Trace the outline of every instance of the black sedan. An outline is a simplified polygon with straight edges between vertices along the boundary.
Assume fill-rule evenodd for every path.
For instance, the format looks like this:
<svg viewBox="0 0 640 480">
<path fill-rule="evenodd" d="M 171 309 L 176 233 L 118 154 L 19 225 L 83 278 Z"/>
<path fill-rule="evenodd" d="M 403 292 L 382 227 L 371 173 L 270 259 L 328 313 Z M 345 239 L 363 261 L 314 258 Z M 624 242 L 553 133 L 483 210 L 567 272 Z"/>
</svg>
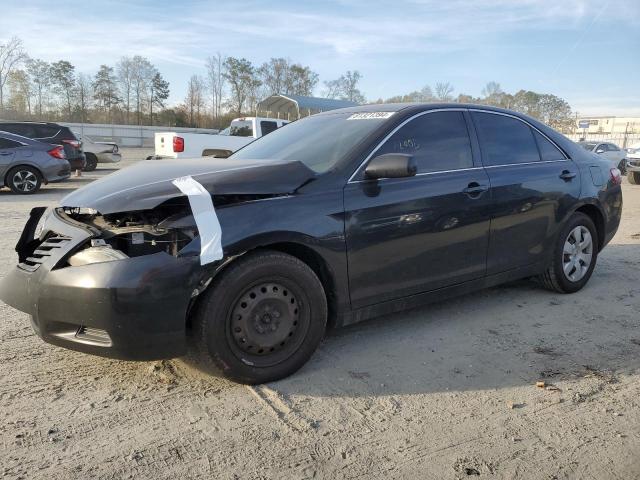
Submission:
<svg viewBox="0 0 640 480">
<path fill-rule="evenodd" d="M 533 277 L 550 290 L 567 294 L 580 290 L 591 277 L 599 253 L 611 239 L 619 226 L 622 204 L 620 172 L 608 162 L 533 119 L 514 112 L 482 106 L 455 104 L 386 104 L 337 110 L 298 120 L 241 149 L 227 159 L 199 159 L 136 165 L 119 171 L 67 196 L 56 209 L 34 209 L 17 246 L 19 264 L 3 281 L 0 298 L 31 316 L 34 329 L 47 342 L 79 351 L 124 359 L 157 359 L 183 355 L 190 331 L 226 376 L 246 384 L 269 381 L 292 374 L 310 358 L 327 329 L 517 279 Z"/>
</svg>

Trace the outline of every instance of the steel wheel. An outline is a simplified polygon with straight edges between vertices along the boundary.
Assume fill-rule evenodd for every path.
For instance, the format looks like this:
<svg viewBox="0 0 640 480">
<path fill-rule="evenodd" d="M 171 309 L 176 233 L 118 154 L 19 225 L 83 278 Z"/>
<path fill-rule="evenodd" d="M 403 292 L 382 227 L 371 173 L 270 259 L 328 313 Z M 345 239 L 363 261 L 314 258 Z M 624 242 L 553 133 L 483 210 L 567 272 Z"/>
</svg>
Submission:
<svg viewBox="0 0 640 480">
<path fill-rule="evenodd" d="M 29 193 L 33 191 L 37 188 L 38 184 L 38 179 L 35 173 L 31 171 L 27 170 L 18 170 L 13 174 L 12 178 L 12 182 L 16 189 L 21 192 L 25 193 Z"/>
<path fill-rule="evenodd" d="M 583 278 L 589 269 L 593 256 L 593 242 L 591 234 L 586 227 L 580 225 L 571 230 L 565 241 L 563 251 L 563 270 L 567 279 L 573 282 L 578 282 Z"/>
<path fill-rule="evenodd" d="M 243 361 L 259 367 L 269 366 L 281 362 L 297 351 L 305 336 L 308 328 L 310 315 L 303 299 L 305 295 L 294 285 L 283 279 L 274 279 L 255 284 L 243 292 L 233 303 L 229 320 L 230 347 Z"/>
</svg>

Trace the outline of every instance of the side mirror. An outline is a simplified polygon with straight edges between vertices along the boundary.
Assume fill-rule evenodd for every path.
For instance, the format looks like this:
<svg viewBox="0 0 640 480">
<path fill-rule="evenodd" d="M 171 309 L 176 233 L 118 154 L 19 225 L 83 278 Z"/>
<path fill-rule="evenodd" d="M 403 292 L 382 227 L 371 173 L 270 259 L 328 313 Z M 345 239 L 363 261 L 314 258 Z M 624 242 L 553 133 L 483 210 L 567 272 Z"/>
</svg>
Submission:
<svg viewBox="0 0 640 480">
<path fill-rule="evenodd" d="M 370 161 L 365 170 L 365 177 L 368 179 L 391 178 L 398 178 L 415 176 L 417 172 L 417 167 L 412 155 L 393 153 L 389 153 L 375 157 Z"/>
<path fill-rule="evenodd" d="M 597 149 L 596 152 L 597 154 L 601 154 L 605 152 L 604 151 L 603 149 Z"/>
</svg>

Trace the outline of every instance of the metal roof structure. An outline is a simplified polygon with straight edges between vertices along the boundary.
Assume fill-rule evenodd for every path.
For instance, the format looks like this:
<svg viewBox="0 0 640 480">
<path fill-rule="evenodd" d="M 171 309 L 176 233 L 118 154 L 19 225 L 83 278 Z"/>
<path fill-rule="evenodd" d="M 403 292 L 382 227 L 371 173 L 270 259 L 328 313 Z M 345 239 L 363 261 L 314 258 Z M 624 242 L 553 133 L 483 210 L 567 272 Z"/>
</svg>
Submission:
<svg viewBox="0 0 640 480">
<path fill-rule="evenodd" d="M 258 112 L 262 112 L 267 114 L 272 117 L 294 120 L 300 117 L 335 109 L 357 106 L 358 104 L 354 102 L 343 100 L 324 98 L 295 95 L 288 95 L 276 94 L 268 97 L 258 103 L 257 108 Z"/>
</svg>

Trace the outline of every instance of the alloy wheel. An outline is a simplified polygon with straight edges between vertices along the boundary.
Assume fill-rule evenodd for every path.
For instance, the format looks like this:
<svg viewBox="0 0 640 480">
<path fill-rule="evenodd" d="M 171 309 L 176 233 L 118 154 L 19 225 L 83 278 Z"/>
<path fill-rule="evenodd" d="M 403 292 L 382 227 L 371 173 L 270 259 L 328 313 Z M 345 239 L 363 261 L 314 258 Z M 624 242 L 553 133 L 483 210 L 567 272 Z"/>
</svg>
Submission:
<svg viewBox="0 0 640 480">
<path fill-rule="evenodd" d="M 20 170 L 14 173 L 12 178 L 12 182 L 16 189 L 23 192 L 27 193 L 33 191 L 37 187 L 38 181 L 36 175 L 32 172 L 28 170 Z"/>
</svg>

